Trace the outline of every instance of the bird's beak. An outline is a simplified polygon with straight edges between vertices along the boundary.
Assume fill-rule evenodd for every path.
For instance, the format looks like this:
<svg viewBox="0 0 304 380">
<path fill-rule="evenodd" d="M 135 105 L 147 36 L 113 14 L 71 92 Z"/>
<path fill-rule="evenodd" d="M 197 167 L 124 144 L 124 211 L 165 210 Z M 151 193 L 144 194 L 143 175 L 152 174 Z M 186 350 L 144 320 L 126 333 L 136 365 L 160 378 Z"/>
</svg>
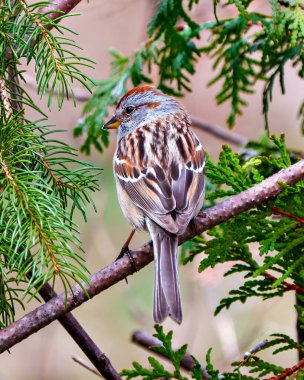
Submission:
<svg viewBox="0 0 304 380">
<path fill-rule="evenodd" d="M 121 122 L 116 116 L 113 116 L 108 122 L 104 124 L 103 129 L 105 130 L 112 129 L 116 129 L 120 126 Z"/>
</svg>

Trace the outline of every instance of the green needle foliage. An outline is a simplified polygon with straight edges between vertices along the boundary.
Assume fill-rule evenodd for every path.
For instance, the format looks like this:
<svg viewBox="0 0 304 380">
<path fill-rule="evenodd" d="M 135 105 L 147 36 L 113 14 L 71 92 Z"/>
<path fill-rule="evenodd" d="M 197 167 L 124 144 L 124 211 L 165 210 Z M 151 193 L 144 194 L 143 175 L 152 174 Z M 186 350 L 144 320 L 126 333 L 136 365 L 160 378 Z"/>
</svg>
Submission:
<svg viewBox="0 0 304 380">
<path fill-rule="evenodd" d="M 215 75 L 208 85 L 218 83 L 222 86 L 216 97 L 217 104 L 229 103 L 231 108 L 226 122 L 230 128 L 234 125 L 237 116 L 242 114 L 248 98 L 248 94 L 254 94 L 257 82 L 262 82 L 264 86 L 262 101 L 265 118 L 265 128 L 269 128 L 267 117 L 275 82 L 279 81 L 283 93 L 285 93 L 284 72 L 287 64 L 292 64 L 298 72 L 300 78 L 304 77 L 304 6 L 302 0 L 289 0 L 283 1 L 269 0 L 270 13 L 264 14 L 249 11 L 252 1 L 229 0 L 228 2 L 214 1 L 215 21 L 199 23 L 192 18 L 190 11 L 198 1 L 162 0 L 158 4 L 147 31 L 148 39 L 129 57 L 110 48 L 110 52 L 113 56 L 111 73 L 106 80 L 95 82 L 95 92 L 84 108 L 84 116 L 75 129 L 75 136 L 85 135 L 86 139 L 81 150 L 89 154 L 92 144 L 100 153 L 108 143 L 107 132 L 99 130 L 108 113 L 109 106 L 116 104 L 129 85 L 136 86 L 142 83 L 153 83 L 163 91 L 171 95 L 180 96 L 191 90 L 190 79 L 195 72 L 197 62 L 205 56 L 212 60 Z M 228 19 L 218 19 L 216 11 L 219 6 L 229 7 L 236 12 L 236 17 Z M 208 44 L 204 46 L 199 40 L 200 36 L 208 37 Z M 298 114 L 303 116 L 303 106 Z M 153 80 L 151 74 L 153 68 Z"/>
<path fill-rule="evenodd" d="M 209 349 L 206 355 L 206 365 L 205 367 L 192 355 L 194 366 L 193 370 L 188 375 L 184 375 L 185 371 L 181 371 L 182 367 L 181 362 L 184 357 L 187 350 L 187 345 L 184 345 L 175 351 L 172 347 L 172 331 L 166 334 L 163 330 L 162 326 L 155 325 L 155 332 L 154 336 L 162 343 L 162 346 L 153 347 L 153 351 L 157 352 L 165 356 L 173 369 L 167 370 L 164 365 L 156 358 L 152 356 L 148 356 L 149 368 L 137 362 L 133 362 L 133 369 L 121 371 L 121 375 L 128 380 L 135 378 L 147 380 L 160 379 L 158 378 L 169 379 L 186 380 L 191 379 L 202 380 L 206 378 L 206 370 L 209 379 L 214 380 L 222 379 L 245 380 L 249 380 L 260 379 L 264 376 L 276 376 L 283 373 L 284 367 L 269 363 L 259 357 L 261 352 L 267 350 L 272 349 L 273 355 L 289 350 L 303 351 L 304 347 L 283 334 L 275 334 L 271 336 L 269 340 L 266 340 L 244 355 L 244 358 L 231 364 L 231 370 L 223 373 L 214 367 L 211 360 L 211 349 Z M 304 374 L 300 369 L 297 373 L 297 379 L 302 379 Z"/>
<path fill-rule="evenodd" d="M 25 108 L 29 107 L 43 115 L 34 102 L 22 89 L 23 78 L 19 66 L 22 59 L 29 63 L 34 61 L 38 92 L 42 97 L 48 91 L 47 103 L 50 108 L 56 90 L 59 109 L 64 99 L 71 93 L 73 83 L 77 81 L 88 87 L 90 81 L 80 70 L 91 62 L 75 53 L 75 43 L 65 36 L 71 31 L 47 17 L 48 13 L 41 13 L 40 9 L 50 4 L 45 2 L 31 5 L 22 0 L 15 2 L 4 0 L 0 6 L 0 22 L 1 26 L 0 41 L 0 225 L 0 327 L 4 327 L 14 320 L 16 302 L 23 306 L 27 298 L 35 297 L 41 286 L 50 280 L 54 285 L 58 278 L 64 286 L 65 292 L 74 283 L 88 282 L 88 271 L 84 264 L 77 226 L 74 219 L 74 211 L 78 210 L 84 218 L 87 204 L 92 203 L 91 194 L 98 189 L 96 176 L 99 171 L 91 165 L 78 159 L 77 152 L 73 148 L 58 140 L 58 131 L 43 125 L 44 121 L 32 121 L 27 119 Z M 55 28 L 60 37 L 54 37 L 50 28 Z M 57 140 L 52 136 L 57 131 Z M 62 18 L 67 16 L 57 15 Z"/>
</svg>

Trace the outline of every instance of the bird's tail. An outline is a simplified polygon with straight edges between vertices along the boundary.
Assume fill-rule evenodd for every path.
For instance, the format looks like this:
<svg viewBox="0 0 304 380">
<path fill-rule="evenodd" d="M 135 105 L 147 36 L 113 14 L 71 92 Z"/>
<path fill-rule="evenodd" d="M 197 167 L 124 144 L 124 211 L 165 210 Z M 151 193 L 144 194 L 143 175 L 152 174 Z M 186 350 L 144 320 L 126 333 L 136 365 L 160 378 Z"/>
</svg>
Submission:
<svg viewBox="0 0 304 380">
<path fill-rule="evenodd" d="M 153 315 L 155 323 L 162 323 L 167 316 L 170 316 L 173 320 L 179 324 L 182 322 L 182 311 L 181 307 L 179 283 L 177 262 L 178 240 L 177 236 L 170 234 L 151 222 L 148 227 L 153 241 L 154 261 L 154 296 Z"/>
</svg>

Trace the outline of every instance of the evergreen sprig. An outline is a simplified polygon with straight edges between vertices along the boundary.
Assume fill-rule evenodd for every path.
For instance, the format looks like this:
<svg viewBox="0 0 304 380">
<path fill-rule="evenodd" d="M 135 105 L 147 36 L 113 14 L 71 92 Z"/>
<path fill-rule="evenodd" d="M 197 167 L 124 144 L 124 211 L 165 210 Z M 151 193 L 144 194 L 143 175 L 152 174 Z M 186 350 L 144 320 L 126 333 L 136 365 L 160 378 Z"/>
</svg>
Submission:
<svg viewBox="0 0 304 380">
<path fill-rule="evenodd" d="M 21 60 L 26 57 L 26 62 L 35 61 L 35 67 L 38 92 L 42 97 L 49 90 L 47 103 L 50 108 L 55 90 L 60 108 L 65 97 L 67 98 L 72 90 L 72 84 L 77 81 L 88 87 L 89 78 L 81 72 L 81 67 L 91 64 L 90 60 L 74 54 L 76 44 L 65 36 L 70 30 L 57 23 L 61 19 L 69 16 L 59 13 L 56 21 L 47 17 L 50 12 L 44 10 L 51 3 L 45 2 L 30 4 L 23 0 L 13 2 L 4 0 L 0 6 L 1 33 L 0 39 L 0 195 L 0 328 L 14 321 L 15 307 L 18 303 L 23 307 L 26 299 L 36 297 L 39 290 L 47 281 L 51 281 L 54 287 L 58 278 L 66 291 L 75 283 L 88 282 L 88 271 L 84 264 L 77 225 L 74 219 L 74 211 L 78 210 L 86 219 L 86 206 L 91 203 L 95 207 L 90 195 L 98 189 L 97 176 L 99 171 L 90 164 L 79 160 L 75 149 L 53 137 L 54 128 L 43 126 L 45 120 L 35 121 L 28 120 L 26 116 L 26 107 L 30 107 L 46 119 L 45 115 L 22 87 L 24 73 L 19 69 Z M 59 32 L 58 36 L 52 35 L 51 28 Z"/>
<path fill-rule="evenodd" d="M 165 369 L 164 365 L 160 363 L 157 359 L 151 356 L 148 357 L 149 364 L 151 365 L 152 369 L 148 369 L 143 366 L 137 362 L 133 362 L 134 369 L 130 370 L 123 370 L 120 375 L 125 377 L 129 380 L 133 378 L 139 377 L 145 380 L 151 380 L 160 378 L 170 379 L 187 380 L 187 377 L 183 376 L 181 372 L 181 361 L 185 355 L 187 349 L 187 345 L 182 346 L 177 350 L 173 350 L 172 345 L 172 338 L 173 334 L 171 330 L 167 335 L 163 330 L 163 327 L 159 325 L 154 325 L 156 333 L 153 335 L 162 342 L 163 346 L 153 347 L 153 350 L 168 358 L 173 366 L 173 370 L 169 371 Z"/>
<path fill-rule="evenodd" d="M 293 285 L 304 286 L 302 269 L 304 244 L 303 232 L 304 220 L 304 210 L 302 201 L 304 194 L 304 182 L 300 181 L 296 185 L 286 187 L 279 197 L 275 200 L 244 213 L 208 231 L 206 238 L 201 236 L 197 237 L 183 248 L 183 262 L 186 263 L 202 252 L 206 255 L 202 260 L 199 267 L 200 272 L 221 263 L 232 262 L 231 267 L 226 274 L 226 276 L 241 272 L 245 279 L 243 285 L 229 292 L 229 296 L 221 301 L 215 312 L 217 314 L 224 308 L 229 308 L 234 302 L 239 301 L 243 303 L 250 297 L 260 297 L 265 299 L 283 295 L 286 291 L 290 291 Z M 240 192 L 260 182 L 269 175 L 290 165 L 292 161 L 286 148 L 283 135 L 279 138 L 272 136 L 271 154 L 259 154 L 244 162 L 241 156 L 233 153 L 230 148 L 224 147 L 217 164 L 208 159 L 207 167 L 207 178 L 216 186 L 215 190 L 207 195 L 207 199 L 218 201 L 224 197 Z M 251 243 L 259 243 L 259 255 L 253 255 Z M 274 219 L 272 215 L 280 215 L 280 219 Z M 287 278 L 290 283 L 288 288 L 285 283 Z M 272 276 L 267 272 L 271 270 Z"/>
<path fill-rule="evenodd" d="M 73 90 L 73 82 L 79 82 L 89 90 L 90 79 L 80 70 L 85 66 L 91 67 L 93 62 L 87 58 L 78 55 L 73 52 L 76 48 L 80 49 L 73 40 L 67 37 L 67 33 L 76 34 L 72 30 L 57 22 L 65 18 L 73 16 L 72 14 L 65 15 L 63 12 L 51 10 L 43 13 L 40 10 L 47 7 L 50 3 L 45 1 L 29 4 L 24 0 L 14 2 L 4 1 L 0 7 L 0 12 L 3 16 L 3 23 L 6 28 L 6 33 L 1 46 L 3 52 L 10 52 L 17 62 L 21 57 L 25 57 L 27 65 L 33 60 L 35 64 L 36 79 L 38 87 L 38 94 L 42 96 L 49 92 L 47 105 L 51 107 L 54 92 L 56 92 L 58 106 L 61 108 L 64 98 L 68 98 L 72 93 L 72 99 L 75 101 Z M 51 13 L 58 13 L 56 20 L 52 20 L 47 16 Z M 55 29 L 59 36 L 54 36 L 50 29 Z"/>
<path fill-rule="evenodd" d="M 155 324 L 155 332 L 154 336 L 162 343 L 162 346 L 152 347 L 153 351 L 161 353 L 175 370 L 167 370 L 165 366 L 155 357 L 149 356 L 148 360 L 152 369 L 144 366 L 137 362 L 133 362 L 133 369 L 125 369 L 121 372 L 121 376 L 126 377 L 127 380 L 135 378 L 141 378 L 145 380 L 151 380 L 159 378 L 184 380 L 191 379 L 202 380 L 206 378 L 205 371 L 208 375 L 208 379 L 215 380 L 223 379 L 236 380 L 251 380 L 260 379 L 265 376 L 269 375 L 278 376 L 284 372 L 284 368 L 278 365 L 266 361 L 257 356 L 263 351 L 273 349 L 273 356 L 287 350 L 303 350 L 303 346 L 296 342 L 286 335 L 282 334 L 274 334 L 270 336 L 270 339 L 257 346 L 259 347 L 245 354 L 243 360 L 233 362 L 230 369 L 222 373 L 218 370 L 212 362 L 211 355 L 211 349 L 209 349 L 206 355 L 206 366 L 204 369 L 201 364 L 193 355 L 194 369 L 186 376 L 181 374 L 180 369 L 180 364 L 187 350 L 187 345 L 182 346 L 178 350 L 174 351 L 172 347 L 172 331 L 166 334 L 161 326 Z M 300 375 L 301 370 L 296 373 Z"/>
</svg>

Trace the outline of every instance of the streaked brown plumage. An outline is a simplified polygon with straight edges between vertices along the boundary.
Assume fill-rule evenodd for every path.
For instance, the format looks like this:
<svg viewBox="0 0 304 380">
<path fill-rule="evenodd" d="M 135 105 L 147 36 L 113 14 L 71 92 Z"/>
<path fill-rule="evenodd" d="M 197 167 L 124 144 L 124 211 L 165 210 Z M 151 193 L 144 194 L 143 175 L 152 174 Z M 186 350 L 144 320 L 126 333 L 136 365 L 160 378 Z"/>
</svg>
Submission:
<svg viewBox="0 0 304 380">
<path fill-rule="evenodd" d="M 177 254 L 178 236 L 184 232 L 192 218 L 197 214 L 203 203 L 205 155 L 201 145 L 191 128 L 189 116 L 180 103 L 151 86 L 142 86 L 131 90 L 120 100 L 114 116 L 105 126 L 107 128 L 118 127 L 118 141 L 117 148 L 114 158 L 114 170 L 119 201 L 123 212 L 128 221 L 136 229 L 146 229 L 150 232 L 153 242 L 155 262 L 154 301 L 154 320 L 159 323 L 169 315 L 179 324 L 182 320 L 182 315 L 179 290 L 177 264 Z"/>
</svg>

